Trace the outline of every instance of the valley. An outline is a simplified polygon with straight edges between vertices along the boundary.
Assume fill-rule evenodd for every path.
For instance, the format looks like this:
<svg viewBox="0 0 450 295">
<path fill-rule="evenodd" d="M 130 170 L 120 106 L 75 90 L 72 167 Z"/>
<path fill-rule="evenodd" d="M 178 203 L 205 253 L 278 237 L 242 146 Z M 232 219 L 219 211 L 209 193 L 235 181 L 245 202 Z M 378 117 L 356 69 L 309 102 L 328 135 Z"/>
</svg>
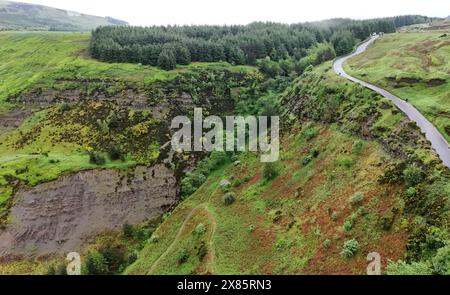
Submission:
<svg viewBox="0 0 450 295">
<path fill-rule="evenodd" d="M 429 18 L 416 15 L 372 20 L 341 19 L 301 24 L 253 23 L 249 25 L 229 26 L 132 27 L 110 26 L 97 28 L 93 33 L 0 31 L 0 149 L 0 274 L 65 274 L 65 254 L 76 251 L 82 256 L 82 274 L 172 275 L 177 274 L 366 274 L 367 253 L 380 253 L 382 274 L 446 274 L 450 272 L 449 256 L 450 168 L 442 152 L 404 111 L 396 100 L 346 79 L 348 75 L 378 86 L 417 108 L 448 142 L 446 113 L 449 108 L 449 43 L 446 29 L 412 32 L 412 27 L 434 26 Z M 170 123 L 175 116 L 194 117 L 194 108 L 201 108 L 204 116 L 278 116 L 280 120 L 280 153 L 278 162 L 261 163 L 262 153 L 253 151 L 195 152 L 173 150 L 170 143 L 175 132 Z M 350 52 L 374 32 L 384 32 L 363 52 L 346 60 L 337 58 Z"/>
</svg>

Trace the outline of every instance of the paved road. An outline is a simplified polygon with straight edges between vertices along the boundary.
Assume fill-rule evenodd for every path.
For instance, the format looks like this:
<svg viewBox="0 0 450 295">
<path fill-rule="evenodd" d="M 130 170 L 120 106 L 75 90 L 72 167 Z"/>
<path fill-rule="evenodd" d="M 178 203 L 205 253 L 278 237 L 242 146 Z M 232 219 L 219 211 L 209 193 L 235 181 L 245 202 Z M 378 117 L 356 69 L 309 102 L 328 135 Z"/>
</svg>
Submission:
<svg viewBox="0 0 450 295">
<path fill-rule="evenodd" d="M 343 68 L 343 64 L 350 58 L 360 54 L 366 50 L 368 46 L 374 42 L 379 36 L 375 36 L 359 46 L 353 54 L 339 58 L 334 62 L 333 67 L 334 71 L 341 76 L 372 90 L 389 99 L 404 113 L 419 126 L 423 133 L 425 133 L 427 139 L 431 142 L 432 146 L 442 160 L 445 165 L 450 168 L 450 146 L 442 135 L 435 126 L 430 123 L 417 109 L 407 102 L 399 98 L 387 91 L 383 89 L 348 75 Z"/>
</svg>

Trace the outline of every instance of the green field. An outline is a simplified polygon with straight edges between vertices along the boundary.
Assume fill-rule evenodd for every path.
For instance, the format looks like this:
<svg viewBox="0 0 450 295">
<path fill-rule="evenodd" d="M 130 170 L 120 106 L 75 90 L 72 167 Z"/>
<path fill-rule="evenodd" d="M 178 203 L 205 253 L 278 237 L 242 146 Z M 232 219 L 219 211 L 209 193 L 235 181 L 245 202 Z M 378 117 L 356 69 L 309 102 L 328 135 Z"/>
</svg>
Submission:
<svg viewBox="0 0 450 295">
<path fill-rule="evenodd" d="M 0 112 L 20 107 L 20 96 L 34 91 L 78 89 L 83 86 L 94 88 L 106 81 L 101 89 L 116 94 L 131 88 L 157 102 L 162 96 L 169 105 L 180 91 L 212 97 L 230 93 L 229 98 L 235 100 L 234 113 L 259 114 L 267 106 L 276 105 L 283 124 L 279 161 L 272 165 L 261 163 L 258 153 L 214 153 L 199 161 L 192 172 L 180 176 L 181 188 L 180 203 L 153 223 L 150 231 L 136 233 L 138 245 L 129 245 L 125 225 L 121 232 L 111 233 L 128 258 L 115 273 L 136 274 L 364 274 L 367 267 L 367 253 L 376 251 L 382 255 L 383 272 L 388 263 L 411 256 L 411 260 L 428 264 L 439 248 L 448 247 L 448 197 L 450 190 L 447 171 L 420 132 L 391 102 L 372 91 L 345 80 L 334 73 L 330 61 L 307 69 L 298 77 L 269 79 L 250 66 L 231 66 L 227 63 L 193 63 L 168 72 L 146 65 L 106 63 L 91 59 L 87 53 L 89 33 L 0 33 L 0 57 L 5 62 L 0 65 Z M 8 225 L 16 189 L 54 180 L 64 174 L 87 169 L 126 169 L 137 164 L 152 165 L 159 156 L 160 147 L 171 134 L 159 124 L 168 118 L 156 119 L 149 110 L 122 106 L 116 101 L 83 99 L 72 104 L 56 103 L 33 111 L 17 129 L 0 134 L 0 226 Z M 386 36 L 365 54 L 352 61 L 347 68 L 351 73 L 383 85 L 401 97 L 407 92 L 415 94 L 409 100 L 417 105 L 425 101 L 418 93 L 429 95 L 424 112 L 433 120 L 441 120 L 443 129 L 450 119 L 440 115 L 449 113 L 448 102 L 448 39 L 431 34 L 399 34 Z M 41 261 L 19 260 L 0 264 L 0 273 L 45 273 L 56 258 L 50 257 Z M 111 160 L 109 149 L 113 143 L 126 152 L 123 159 Z M 89 159 L 93 151 L 106 161 L 96 165 Z M 428 86 L 430 80 L 447 77 L 442 85 Z M 396 62 L 392 42 L 399 48 L 396 54 L 409 62 Z M 345 253 L 349 241 L 357 242 L 357 248 Z M 224 202 L 227 193 L 232 193 L 235 201 Z M 432 52 L 416 56 L 412 53 L 426 49 Z M 430 65 L 423 63 L 423 56 L 430 56 Z M 222 180 L 228 180 L 230 185 L 221 187 Z M 233 70 L 247 75 L 229 75 Z M 89 256 L 87 243 L 82 255 Z M 275 89 L 283 81 L 289 85 Z M 181 162 L 173 161 L 174 171 Z M 190 154 L 181 155 L 188 161 Z"/>
<path fill-rule="evenodd" d="M 408 233 L 412 221 L 408 215 L 398 215 L 387 230 L 380 227 L 380 220 L 392 218 L 391 209 L 403 211 L 402 184 L 381 184 L 380 178 L 396 160 L 382 149 L 377 142 L 363 140 L 351 133 L 365 133 L 364 128 L 371 128 L 371 133 L 385 132 L 377 136 L 386 139 L 406 118 L 396 111 L 388 101 L 368 90 L 346 82 L 332 72 L 329 62 L 303 75 L 285 92 L 286 96 L 294 101 L 303 100 L 303 110 L 311 116 L 317 115 L 318 120 L 347 110 L 340 124 L 323 124 L 306 122 L 296 125 L 283 136 L 279 162 L 275 164 L 276 176 L 268 179 L 265 172 L 268 165 L 260 163 L 258 155 L 245 153 L 216 169 L 196 192 L 182 202 L 158 228 L 139 255 L 139 259 L 125 270 L 127 274 L 362 274 L 365 270 L 367 253 L 377 250 L 387 260 L 396 261 L 404 256 Z M 411 153 L 411 157 L 423 159 L 426 166 L 435 164 L 437 158 L 422 146 L 415 149 L 408 149 L 406 144 L 398 148 Z M 353 238 L 358 241 L 360 249 L 352 258 L 344 258 L 341 253 L 345 243 Z M 227 192 L 232 192 L 237 200 L 231 205 L 225 205 L 224 198 Z M 374 107 L 379 115 L 374 123 L 368 124 L 361 123 L 368 119 Z M 365 199 L 358 205 L 351 205 L 351 200 L 356 195 Z M 231 182 L 230 188 L 223 189 L 219 184 L 225 179 Z M 240 161 L 239 165 L 231 164 L 235 159 Z M 340 103 L 332 100 L 340 96 Z M 205 228 L 198 234 L 198 227 Z M 207 249 L 206 256 L 201 255 Z"/>
<path fill-rule="evenodd" d="M 113 80 L 142 85 L 158 80 L 173 78 L 177 73 L 196 68 L 212 68 L 229 67 L 228 63 L 194 63 L 188 66 L 180 66 L 174 71 L 165 71 L 154 67 L 134 64 L 100 62 L 89 57 L 87 51 L 90 35 L 86 33 L 26 32 L 0 32 L 0 58 L 2 62 L 0 66 L 0 112 L 13 106 L 6 101 L 9 96 L 13 96 L 25 91 L 30 91 L 37 88 L 44 89 L 52 88 L 57 80 Z M 250 69 L 250 67 L 232 67 L 237 70 Z"/>
<path fill-rule="evenodd" d="M 8 99 L 36 90 L 43 91 L 50 89 L 63 90 L 80 86 L 83 81 L 113 81 L 118 88 L 123 89 L 130 87 L 141 89 L 154 82 L 174 78 L 179 74 L 199 69 L 212 70 L 228 69 L 232 71 L 242 71 L 253 70 L 253 67 L 243 66 L 232 67 L 226 63 L 193 63 L 187 66 L 180 66 L 172 71 L 164 71 L 154 67 L 134 64 L 120 64 L 100 62 L 89 57 L 87 51 L 90 35 L 85 33 L 27 32 L 0 32 L 0 39 L 0 106 L 0 114 L 18 106 Z M 89 162 L 88 150 L 94 147 L 102 136 L 125 144 L 136 139 L 127 138 L 121 133 L 101 135 L 95 121 L 89 122 L 103 111 L 112 111 L 111 106 L 95 103 L 84 105 L 78 105 L 67 111 L 61 111 L 61 105 L 52 105 L 45 109 L 36 111 L 17 129 L 0 135 L 0 221 L 2 217 L 2 204 L 6 202 L 13 192 L 10 183 L 5 179 L 12 176 L 26 183 L 32 185 L 56 179 L 63 173 L 97 168 L 124 168 L 134 165 L 138 162 L 147 163 L 158 157 L 159 148 L 153 140 L 141 146 L 144 153 L 128 155 L 124 161 L 108 161 L 102 165 L 94 165 Z M 146 112 L 129 110 L 128 131 L 132 132 L 135 127 L 142 123 L 152 126 L 158 123 L 148 116 Z M 63 140 L 65 134 L 71 134 L 77 139 L 69 142 Z M 135 122 L 132 118 L 136 114 L 142 114 L 143 122 Z M 156 136 L 150 127 L 147 137 Z"/>
<path fill-rule="evenodd" d="M 105 17 L 101 17 L 77 13 L 45 6 L 26 3 L 22 3 L 0 0 L 0 29 L 13 30 L 58 31 L 78 31 L 87 32 L 99 26 L 116 25 L 126 25 L 126 22 Z"/>
<path fill-rule="evenodd" d="M 410 102 L 432 122 L 450 143 L 450 37 L 445 35 L 441 32 L 424 32 L 420 33 L 401 33 L 385 35 L 380 39 L 364 53 L 349 60 L 344 69 L 350 74 L 384 88 L 401 98 Z"/>
</svg>

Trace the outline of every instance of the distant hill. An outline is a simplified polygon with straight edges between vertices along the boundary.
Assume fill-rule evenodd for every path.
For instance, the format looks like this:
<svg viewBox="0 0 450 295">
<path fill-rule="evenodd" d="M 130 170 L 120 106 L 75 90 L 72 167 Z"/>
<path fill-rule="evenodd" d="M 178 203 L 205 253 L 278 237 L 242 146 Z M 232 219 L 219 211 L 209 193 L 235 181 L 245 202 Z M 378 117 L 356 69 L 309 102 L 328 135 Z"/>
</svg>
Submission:
<svg viewBox="0 0 450 295">
<path fill-rule="evenodd" d="M 100 17 L 44 6 L 18 2 L 13 2 L 0 0 L 0 30 L 32 30 L 55 31 L 89 31 L 99 26 L 106 25 L 127 25 L 127 22 L 108 17 Z"/>
</svg>

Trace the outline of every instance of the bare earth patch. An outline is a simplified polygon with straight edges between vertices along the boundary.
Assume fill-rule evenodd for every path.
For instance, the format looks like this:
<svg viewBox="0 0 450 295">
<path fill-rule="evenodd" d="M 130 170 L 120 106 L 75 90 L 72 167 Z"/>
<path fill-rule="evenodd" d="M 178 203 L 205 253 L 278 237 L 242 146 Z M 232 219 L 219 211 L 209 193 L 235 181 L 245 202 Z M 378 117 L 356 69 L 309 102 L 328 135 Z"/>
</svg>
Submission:
<svg viewBox="0 0 450 295">
<path fill-rule="evenodd" d="M 121 175 L 119 171 L 113 170 L 99 170 L 85 171 L 63 177 L 56 181 L 39 185 L 30 189 L 20 189 L 15 196 L 15 203 L 11 210 L 11 222 L 0 234 L 0 257 L 25 255 L 32 256 L 78 251 L 86 239 L 105 230 L 118 229 L 125 223 L 136 224 L 155 217 L 162 213 L 177 202 L 177 189 L 176 179 L 171 170 L 162 165 L 158 165 L 151 167 L 137 167 L 134 171 L 134 175 Z"/>
</svg>

